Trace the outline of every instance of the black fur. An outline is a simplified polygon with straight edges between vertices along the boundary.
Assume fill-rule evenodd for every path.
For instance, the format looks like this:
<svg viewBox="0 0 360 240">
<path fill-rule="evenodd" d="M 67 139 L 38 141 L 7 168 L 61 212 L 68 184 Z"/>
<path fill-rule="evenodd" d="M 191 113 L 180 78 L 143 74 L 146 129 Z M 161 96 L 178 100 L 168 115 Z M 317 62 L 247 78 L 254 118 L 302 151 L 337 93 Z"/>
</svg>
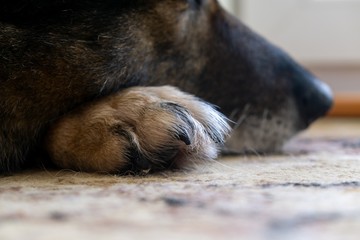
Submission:
<svg viewBox="0 0 360 240">
<path fill-rule="evenodd" d="M 136 85 L 158 85 L 171 84 L 205 99 L 220 107 L 221 111 L 236 121 L 247 106 L 251 106 L 247 115 L 261 118 L 265 108 L 275 115 L 287 108 L 284 103 L 291 99 L 297 115 L 283 121 L 291 123 L 292 128 L 291 133 L 272 140 L 280 144 L 299 130 L 304 128 L 312 121 L 325 113 L 331 105 L 331 98 L 318 89 L 311 74 L 296 64 L 284 53 L 251 31 L 221 9 L 215 1 L 209 0 L 198 1 L 192 0 L 13 0 L 6 0 L 1 3 L 0 14 L 0 172 L 12 171 L 21 168 L 25 161 L 30 161 L 32 154 L 37 151 L 48 125 L 58 118 L 85 102 L 92 101 L 125 88 Z M 249 121 L 244 121 L 242 132 L 251 133 L 258 131 L 259 127 L 252 128 Z M 316 102 L 317 107 L 309 111 L 309 101 Z M 258 135 L 254 134 L 247 139 L 257 141 Z M 303 91 L 309 90 L 309 94 L 304 95 Z"/>
</svg>

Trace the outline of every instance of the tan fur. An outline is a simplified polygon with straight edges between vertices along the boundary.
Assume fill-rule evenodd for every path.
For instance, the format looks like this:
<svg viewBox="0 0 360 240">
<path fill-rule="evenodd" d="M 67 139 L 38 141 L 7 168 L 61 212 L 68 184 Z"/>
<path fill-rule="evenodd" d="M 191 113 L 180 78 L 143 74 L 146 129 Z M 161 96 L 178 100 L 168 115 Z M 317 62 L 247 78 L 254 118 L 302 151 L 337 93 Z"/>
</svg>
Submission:
<svg viewBox="0 0 360 240">
<path fill-rule="evenodd" d="M 55 164 L 63 168 L 87 171 L 115 172 L 120 171 L 133 161 L 129 153 L 129 149 L 134 147 L 154 165 L 158 168 L 166 164 L 164 159 L 159 159 L 156 154 L 167 148 L 176 148 L 175 156 L 165 160 L 170 162 L 170 167 L 184 167 L 200 160 L 214 159 L 217 155 L 217 145 L 212 134 L 218 134 L 221 139 L 229 133 L 229 128 L 223 116 L 207 104 L 172 87 L 136 87 L 130 88 L 86 106 L 64 117 L 55 123 L 50 130 L 46 142 L 46 148 Z M 170 103 L 180 107 L 184 116 L 180 117 L 171 109 L 163 108 L 163 103 Z M 184 129 L 192 144 L 187 145 L 176 136 Z M 128 136 L 116 133 L 118 128 Z M 218 129 L 214 133 L 214 128 Z"/>
</svg>

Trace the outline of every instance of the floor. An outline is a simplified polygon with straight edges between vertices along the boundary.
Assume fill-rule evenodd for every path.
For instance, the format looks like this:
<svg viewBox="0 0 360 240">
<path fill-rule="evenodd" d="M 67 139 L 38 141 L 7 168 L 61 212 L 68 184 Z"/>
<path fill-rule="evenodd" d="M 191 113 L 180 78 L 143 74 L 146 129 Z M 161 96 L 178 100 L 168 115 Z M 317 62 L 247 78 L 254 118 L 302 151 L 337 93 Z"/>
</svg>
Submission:
<svg viewBox="0 0 360 240">
<path fill-rule="evenodd" d="M 29 240 L 98 239 L 256 239 L 319 239 L 360 239 L 360 119 L 327 119 L 317 123 L 311 129 L 289 143 L 286 148 L 286 154 L 277 156 L 246 156 L 225 158 L 205 166 L 200 166 L 192 172 L 171 172 L 143 177 L 123 177 L 108 175 L 87 174 L 68 171 L 33 171 L 11 176 L 0 177 L 0 240 L 25 239 Z"/>
</svg>

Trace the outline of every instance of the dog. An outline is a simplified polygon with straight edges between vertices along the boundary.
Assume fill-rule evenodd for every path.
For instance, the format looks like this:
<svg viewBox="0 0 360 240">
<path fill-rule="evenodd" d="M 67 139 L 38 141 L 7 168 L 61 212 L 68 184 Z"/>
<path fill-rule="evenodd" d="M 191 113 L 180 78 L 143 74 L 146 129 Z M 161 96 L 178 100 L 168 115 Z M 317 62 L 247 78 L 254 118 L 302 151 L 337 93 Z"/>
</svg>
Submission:
<svg viewBox="0 0 360 240">
<path fill-rule="evenodd" d="M 45 149 L 50 159 L 59 167 L 85 171 L 109 172 L 138 171 L 153 171 L 172 168 L 185 167 L 200 160 L 214 159 L 225 140 L 225 151 L 235 153 L 277 151 L 290 138 L 327 112 L 332 104 L 332 94 L 328 86 L 317 79 L 280 49 L 252 31 L 223 9 L 216 0 L 4 0 L 0 12 L 0 173 L 16 171 L 33 164 L 38 153 Z M 228 137 L 230 129 L 228 122 L 233 129 Z"/>
</svg>

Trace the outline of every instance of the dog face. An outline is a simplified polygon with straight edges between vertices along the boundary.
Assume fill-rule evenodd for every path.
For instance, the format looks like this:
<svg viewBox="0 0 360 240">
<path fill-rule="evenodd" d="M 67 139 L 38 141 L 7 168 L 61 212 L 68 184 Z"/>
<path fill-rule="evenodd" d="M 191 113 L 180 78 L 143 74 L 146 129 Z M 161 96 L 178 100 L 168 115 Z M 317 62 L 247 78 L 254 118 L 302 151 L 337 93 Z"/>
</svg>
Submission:
<svg viewBox="0 0 360 240">
<path fill-rule="evenodd" d="M 236 19 L 222 9 L 215 0 L 162 0 L 148 2 L 147 10 L 143 19 L 139 47 L 144 46 L 142 51 L 146 52 L 147 60 L 140 61 L 144 70 L 143 76 L 147 76 L 146 84 L 156 85 L 163 84 L 171 84 L 196 95 L 220 107 L 220 110 L 234 122 L 234 130 L 231 137 L 227 143 L 227 149 L 232 152 L 245 152 L 249 151 L 266 152 L 279 150 L 283 143 L 299 131 L 304 129 L 312 122 L 326 113 L 332 105 L 332 93 L 328 86 L 318 80 L 310 73 L 294 61 L 285 53 L 249 29 Z"/>
</svg>

